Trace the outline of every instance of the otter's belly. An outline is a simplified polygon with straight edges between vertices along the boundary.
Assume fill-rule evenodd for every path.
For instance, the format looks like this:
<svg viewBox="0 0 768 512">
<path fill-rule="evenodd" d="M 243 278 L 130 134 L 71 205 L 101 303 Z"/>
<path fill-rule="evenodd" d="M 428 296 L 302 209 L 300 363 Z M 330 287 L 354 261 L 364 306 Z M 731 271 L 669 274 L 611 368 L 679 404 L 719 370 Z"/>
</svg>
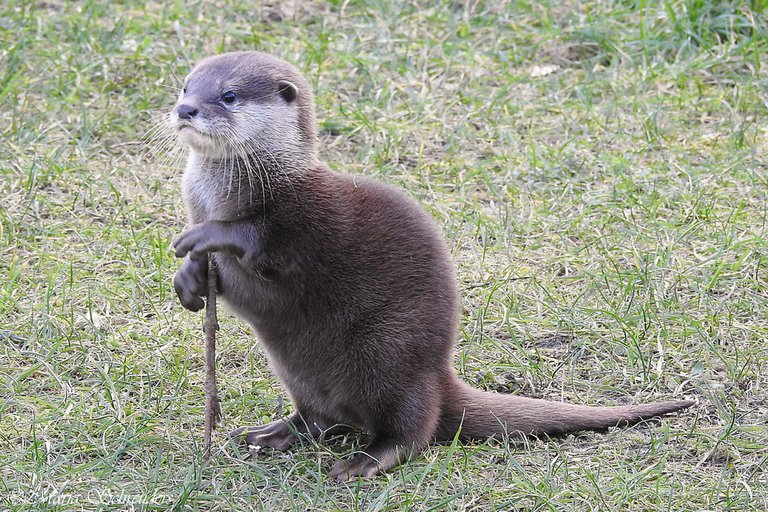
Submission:
<svg viewBox="0 0 768 512">
<path fill-rule="evenodd" d="M 270 313 L 269 309 L 274 309 L 279 301 L 278 293 L 274 284 L 269 280 L 254 273 L 245 271 L 234 256 L 222 253 L 216 253 L 215 258 L 219 279 L 219 295 L 223 300 L 228 310 L 237 317 L 251 324 L 258 324 L 261 319 Z"/>
<path fill-rule="evenodd" d="M 309 312 L 294 295 L 294 292 L 275 282 L 244 271 L 235 258 L 224 254 L 216 254 L 220 285 L 220 297 L 228 311 L 253 327 L 272 370 L 289 394 L 294 404 L 302 414 L 327 421 L 363 426 L 361 418 L 356 409 L 354 396 L 359 386 L 359 382 L 350 382 L 349 374 L 344 371 L 343 357 L 336 353 L 334 345 L 340 334 L 337 326 L 322 320 L 326 315 L 314 308 Z"/>
<path fill-rule="evenodd" d="M 294 405 L 305 418 L 325 423 L 327 427 L 340 423 L 361 427 L 366 427 L 359 401 L 354 399 L 353 390 L 358 391 L 359 383 L 347 381 L 344 376 L 336 374 L 341 362 L 324 360 L 327 354 L 319 354 L 308 351 L 304 357 L 287 359 L 267 343 L 261 344 L 273 371 L 289 394 Z"/>
</svg>

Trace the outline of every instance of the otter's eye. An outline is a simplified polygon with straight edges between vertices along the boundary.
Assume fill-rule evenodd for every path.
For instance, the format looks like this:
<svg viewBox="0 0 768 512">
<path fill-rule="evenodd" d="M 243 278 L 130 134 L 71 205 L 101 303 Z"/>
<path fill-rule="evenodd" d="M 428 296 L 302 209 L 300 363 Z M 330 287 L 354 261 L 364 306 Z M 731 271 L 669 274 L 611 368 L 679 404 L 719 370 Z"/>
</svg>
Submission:
<svg viewBox="0 0 768 512">
<path fill-rule="evenodd" d="M 230 91 L 226 91 L 221 97 L 222 101 L 228 104 L 230 104 L 234 102 L 236 97 L 234 92 Z"/>
</svg>

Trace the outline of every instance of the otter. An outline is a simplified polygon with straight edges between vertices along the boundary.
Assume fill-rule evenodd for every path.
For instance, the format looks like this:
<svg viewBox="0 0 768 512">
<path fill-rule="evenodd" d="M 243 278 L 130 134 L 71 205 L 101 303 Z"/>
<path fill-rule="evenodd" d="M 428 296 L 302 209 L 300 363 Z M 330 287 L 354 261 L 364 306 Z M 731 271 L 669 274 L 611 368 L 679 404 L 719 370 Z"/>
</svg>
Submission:
<svg viewBox="0 0 768 512">
<path fill-rule="evenodd" d="M 308 82 L 294 66 L 267 54 L 252 51 L 222 54 L 200 61 L 189 74 L 170 116 L 171 127 L 190 150 L 182 181 L 189 226 L 173 244 L 176 256 L 185 260 L 174 277 L 174 287 L 184 309 L 200 311 L 207 293 L 207 257 L 211 253 L 218 273 L 218 292 L 230 311 L 253 327 L 271 367 L 291 398 L 293 413 L 267 425 L 242 427 L 231 433 L 252 445 L 286 451 L 301 435 L 317 437 L 331 429 L 349 426 L 369 432 L 372 437 L 363 452 L 334 464 L 329 475 L 339 480 L 372 476 L 396 466 L 434 441 L 479 440 L 507 434 L 550 435 L 629 424 L 692 406 L 691 400 L 613 407 L 589 407 L 480 391 L 459 380 L 451 364 L 454 342 L 458 337 L 460 307 L 458 282 L 446 243 L 437 223 L 408 194 L 372 179 L 333 172 L 318 159 L 314 98 Z"/>
</svg>

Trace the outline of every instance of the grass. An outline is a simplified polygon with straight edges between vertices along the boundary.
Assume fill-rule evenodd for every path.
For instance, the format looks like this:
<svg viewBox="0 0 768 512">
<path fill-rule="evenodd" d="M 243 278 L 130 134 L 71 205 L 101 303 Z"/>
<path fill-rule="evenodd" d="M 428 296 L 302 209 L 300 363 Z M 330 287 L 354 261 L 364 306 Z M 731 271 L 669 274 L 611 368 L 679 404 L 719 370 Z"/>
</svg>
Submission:
<svg viewBox="0 0 768 512">
<path fill-rule="evenodd" d="M 180 2 L 19 2 L 0 6 L 0 300 L 0 509 L 9 510 L 763 510 L 768 509 L 768 372 L 767 217 L 768 11 L 764 1 L 673 0 L 520 2 L 337 2 L 322 3 Z M 441 222 L 458 265 L 465 311 L 455 365 L 465 380 L 485 389 L 588 404 L 635 403 L 686 396 L 700 400 L 691 412 L 662 421 L 561 438 L 432 447 L 415 460 L 379 478 L 340 486 L 324 478 L 333 461 L 361 447 L 355 441 L 298 447 L 289 454 L 248 460 L 219 433 L 213 463 L 201 466 L 203 356 L 199 316 L 181 310 L 170 283 L 177 264 L 168 245 L 184 226 L 177 168 L 149 156 L 140 139 L 173 102 L 178 81 L 198 58 L 217 52 L 250 48 L 265 50 L 293 62 L 307 73 L 316 91 L 323 157 L 333 169 L 370 175 L 408 190 Z M 223 314 L 219 356 L 225 430 L 236 425 L 271 420 L 289 408 L 248 327 Z"/>
</svg>

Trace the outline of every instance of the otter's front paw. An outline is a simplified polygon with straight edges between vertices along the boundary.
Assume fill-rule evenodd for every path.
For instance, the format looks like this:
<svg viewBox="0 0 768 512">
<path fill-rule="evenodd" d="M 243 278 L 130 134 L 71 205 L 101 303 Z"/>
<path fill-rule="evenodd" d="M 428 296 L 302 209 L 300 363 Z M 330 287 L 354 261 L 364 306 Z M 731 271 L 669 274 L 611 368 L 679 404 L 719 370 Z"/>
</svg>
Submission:
<svg viewBox="0 0 768 512">
<path fill-rule="evenodd" d="M 197 259 L 187 258 L 181 267 L 174 276 L 173 282 L 175 290 L 183 307 L 194 312 L 201 310 L 204 306 L 204 302 L 201 297 L 207 296 L 208 292 L 208 264 L 207 259 Z"/>
<path fill-rule="evenodd" d="M 172 244 L 177 257 L 183 257 L 188 254 L 193 260 L 202 259 L 207 253 L 216 252 L 226 252 L 242 258 L 246 251 L 243 247 L 243 241 L 239 231 L 240 226 L 234 223 L 211 221 L 194 225 L 187 230 Z"/>
<path fill-rule="evenodd" d="M 257 226 L 251 222 L 242 221 L 234 222 L 209 221 L 192 226 L 173 242 L 176 257 L 183 257 L 187 255 L 194 260 L 204 259 L 208 253 L 217 252 L 223 252 L 235 256 L 241 265 L 247 269 L 252 269 L 259 265 L 259 261 L 262 257 L 262 240 Z"/>
</svg>

